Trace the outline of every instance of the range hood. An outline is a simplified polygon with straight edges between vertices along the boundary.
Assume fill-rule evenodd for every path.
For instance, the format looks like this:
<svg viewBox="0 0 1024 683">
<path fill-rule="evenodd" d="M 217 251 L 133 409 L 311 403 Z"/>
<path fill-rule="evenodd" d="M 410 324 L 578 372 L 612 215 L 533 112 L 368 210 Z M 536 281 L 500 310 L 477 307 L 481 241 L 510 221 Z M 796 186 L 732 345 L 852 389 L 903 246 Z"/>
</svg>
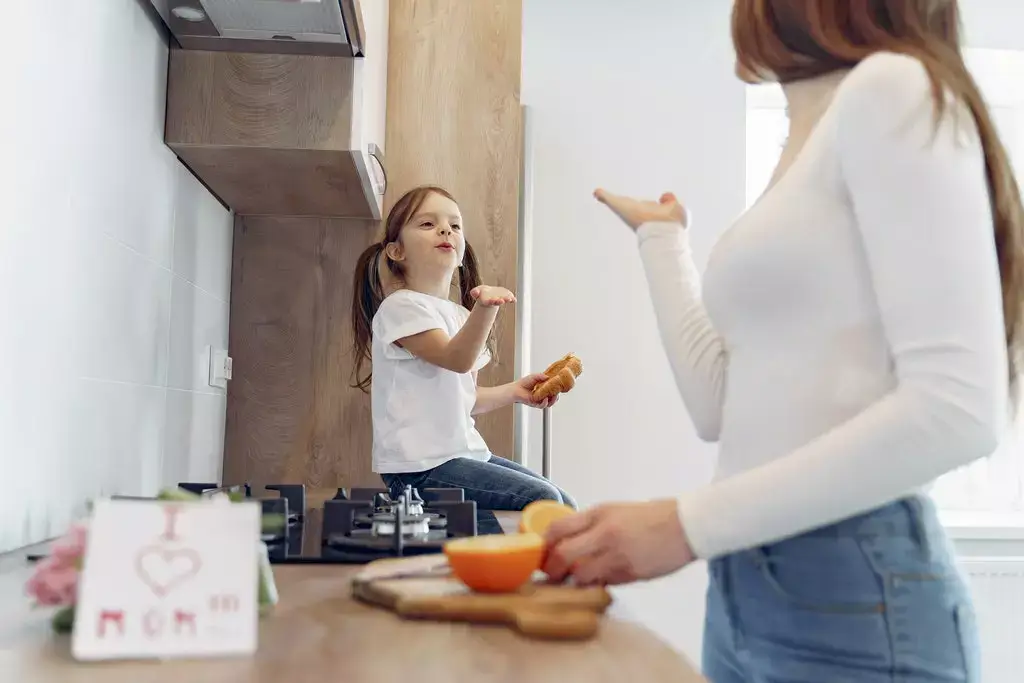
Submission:
<svg viewBox="0 0 1024 683">
<path fill-rule="evenodd" d="M 195 50 L 360 57 L 364 56 L 364 32 L 358 0 L 150 0 L 182 48 Z"/>
</svg>

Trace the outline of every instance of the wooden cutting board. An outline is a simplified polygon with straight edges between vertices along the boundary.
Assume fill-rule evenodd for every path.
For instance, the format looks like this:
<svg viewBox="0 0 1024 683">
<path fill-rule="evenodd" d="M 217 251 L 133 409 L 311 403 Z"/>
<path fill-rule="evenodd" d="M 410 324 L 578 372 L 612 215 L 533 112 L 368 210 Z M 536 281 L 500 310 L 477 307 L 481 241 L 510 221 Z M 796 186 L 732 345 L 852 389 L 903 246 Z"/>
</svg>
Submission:
<svg viewBox="0 0 1024 683">
<path fill-rule="evenodd" d="M 546 584 L 544 575 L 538 572 L 536 579 L 515 593 L 505 594 L 474 593 L 451 574 L 444 554 L 435 554 L 408 558 L 378 560 L 367 565 L 352 581 L 352 593 L 357 599 L 386 608 L 405 618 L 508 625 L 526 636 L 549 639 L 585 639 L 593 637 L 599 629 L 603 614 L 613 600 L 605 588 L 584 588 L 562 584 Z"/>
</svg>

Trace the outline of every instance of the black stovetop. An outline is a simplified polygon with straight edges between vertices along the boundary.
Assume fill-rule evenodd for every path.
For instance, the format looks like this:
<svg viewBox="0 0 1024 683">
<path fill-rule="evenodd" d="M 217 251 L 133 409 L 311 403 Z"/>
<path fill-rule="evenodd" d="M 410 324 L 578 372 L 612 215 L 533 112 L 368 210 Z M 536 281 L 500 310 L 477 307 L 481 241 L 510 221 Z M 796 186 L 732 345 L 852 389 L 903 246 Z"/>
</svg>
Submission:
<svg viewBox="0 0 1024 683">
<path fill-rule="evenodd" d="M 267 545 L 271 564 L 360 564 L 379 559 L 441 552 L 446 540 L 469 536 L 504 533 L 493 512 L 477 509 L 475 502 L 465 500 L 463 488 L 443 488 L 407 489 L 397 500 L 393 500 L 386 489 L 367 488 L 337 489 L 331 498 L 324 500 L 323 490 L 312 504 L 305 486 L 293 484 L 266 485 L 265 489 L 278 495 L 270 498 L 255 497 L 249 484 L 225 487 L 215 483 L 181 482 L 178 487 L 206 497 L 221 493 L 259 500 L 263 515 L 286 519 L 286 526 L 278 532 L 263 533 L 262 541 Z M 35 563 L 45 555 L 29 555 L 28 560 Z M 114 496 L 118 498 L 154 500 L 129 496 Z"/>
<path fill-rule="evenodd" d="M 409 488 L 395 501 L 386 489 L 366 488 L 338 489 L 333 497 L 320 503 L 310 500 L 305 486 L 297 484 L 275 484 L 264 487 L 269 491 L 277 491 L 278 497 L 260 499 L 264 515 L 276 515 L 287 520 L 286 528 L 278 532 L 263 534 L 272 564 L 325 563 L 363 563 L 382 558 L 441 552 L 444 542 L 449 539 L 490 533 L 504 533 L 491 511 L 477 511 L 475 502 L 465 500 L 464 491 L 458 488 L 427 488 L 420 490 Z M 185 482 L 178 487 L 205 495 L 227 490 L 253 497 L 250 485 L 223 488 L 216 484 Z M 395 528 L 404 532 L 396 535 Z"/>
</svg>

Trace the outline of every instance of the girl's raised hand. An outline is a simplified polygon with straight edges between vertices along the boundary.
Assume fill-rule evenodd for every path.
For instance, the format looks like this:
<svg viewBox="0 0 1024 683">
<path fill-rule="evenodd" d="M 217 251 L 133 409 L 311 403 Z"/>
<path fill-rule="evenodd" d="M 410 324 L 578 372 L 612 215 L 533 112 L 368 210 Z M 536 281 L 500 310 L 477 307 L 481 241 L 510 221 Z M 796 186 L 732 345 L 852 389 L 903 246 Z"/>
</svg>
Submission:
<svg viewBox="0 0 1024 683">
<path fill-rule="evenodd" d="M 486 285 L 480 285 L 469 292 L 473 299 L 482 305 L 492 307 L 500 306 L 507 303 L 512 303 L 516 301 L 515 295 L 509 290 L 502 287 Z"/>
<path fill-rule="evenodd" d="M 673 193 L 664 193 L 657 202 L 648 200 L 639 200 L 610 193 L 602 189 L 598 189 L 594 193 L 595 198 L 600 202 L 608 207 L 624 222 L 635 231 L 641 224 L 653 222 L 676 222 L 686 227 L 686 210 Z"/>
</svg>

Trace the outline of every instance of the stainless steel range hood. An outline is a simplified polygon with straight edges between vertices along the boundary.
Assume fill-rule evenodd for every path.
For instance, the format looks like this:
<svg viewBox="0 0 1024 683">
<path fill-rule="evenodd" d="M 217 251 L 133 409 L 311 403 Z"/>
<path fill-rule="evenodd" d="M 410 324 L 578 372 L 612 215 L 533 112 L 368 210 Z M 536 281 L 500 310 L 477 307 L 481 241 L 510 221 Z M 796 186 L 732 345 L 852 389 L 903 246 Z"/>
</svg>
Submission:
<svg viewBox="0 0 1024 683">
<path fill-rule="evenodd" d="M 358 0 L 150 0 L 182 48 L 199 50 L 362 57 L 364 53 L 364 33 Z M 385 0 L 364 0 L 368 2 L 381 2 Z"/>
</svg>

